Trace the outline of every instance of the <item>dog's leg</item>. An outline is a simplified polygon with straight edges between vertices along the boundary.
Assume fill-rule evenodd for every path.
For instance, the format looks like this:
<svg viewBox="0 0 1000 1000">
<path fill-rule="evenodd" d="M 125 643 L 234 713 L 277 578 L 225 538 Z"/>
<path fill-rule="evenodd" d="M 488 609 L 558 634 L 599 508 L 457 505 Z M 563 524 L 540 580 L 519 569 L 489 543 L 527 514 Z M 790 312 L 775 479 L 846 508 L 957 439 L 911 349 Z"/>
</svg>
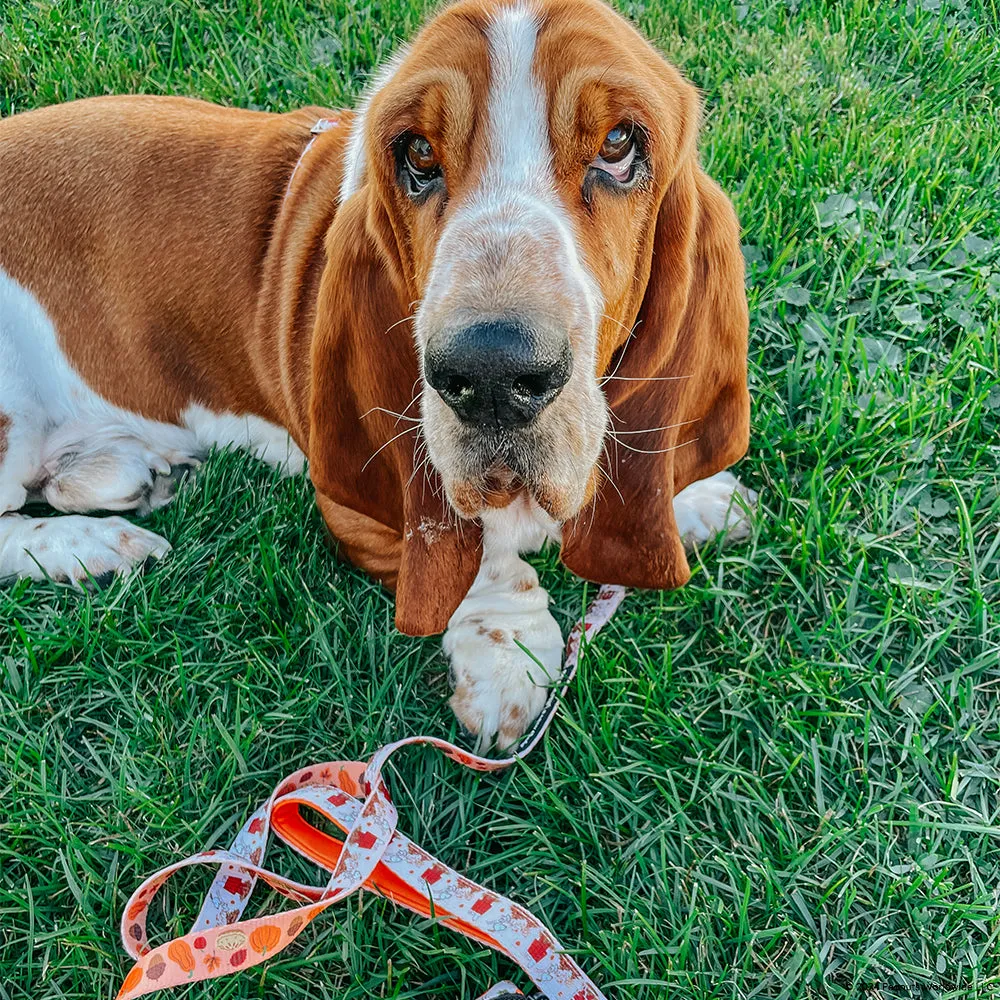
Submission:
<svg viewBox="0 0 1000 1000">
<path fill-rule="evenodd" d="M 148 421 L 110 406 L 86 387 L 63 356 L 50 320 L 35 297 L 0 270 L 0 578 L 23 576 L 81 582 L 87 578 L 124 573 L 166 553 L 170 546 L 161 537 L 116 518 L 63 517 L 35 518 L 15 514 L 30 500 L 43 500 L 62 511 L 149 509 L 165 502 L 173 484 L 172 466 L 193 463 L 194 436 L 181 429 Z"/>
<path fill-rule="evenodd" d="M 485 512 L 483 519 L 484 550 L 480 570 L 466 597 L 453 615 L 443 638 L 443 648 L 450 659 L 454 690 L 451 705 L 460 722 L 479 739 L 480 746 L 487 746 L 494 738 L 501 747 L 517 741 L 544 706 L 549 686 L 559 678 L 563 646 L 561 631 L 548 609 L 548 593 L 540 587 L 536 571 L 518 555 L 539 549 L 548 537 L 557 537 L 558 528 L 540 510 L 531 511 L 522 500 L 503 510 Z"/>
<path fill-rule="evenodd" d="M 198 404 L 191 404 L 182 415 L 182 423 L 194 433 L 202 449 L 206 452 L 212 447 L 232 447 L 247 450 L 259 460 L 280 470 L 283 475 L 296 475 L 302 472 L 305 466 L 305 455 L 298 447 L 285 429 L 256 416 L 225 413 L 215 413 Z"/>
<path fill-rule="evenodd" d="M 752 514 L 758 494 L 744 486 L 727 470 L 704 479 L 692 483 L 674 497 L 674 513 L 680 537 L 689 551 L 719 534 L 724 534 L 726 542 L 741 540 L 750 533 Z"/>
</svg>

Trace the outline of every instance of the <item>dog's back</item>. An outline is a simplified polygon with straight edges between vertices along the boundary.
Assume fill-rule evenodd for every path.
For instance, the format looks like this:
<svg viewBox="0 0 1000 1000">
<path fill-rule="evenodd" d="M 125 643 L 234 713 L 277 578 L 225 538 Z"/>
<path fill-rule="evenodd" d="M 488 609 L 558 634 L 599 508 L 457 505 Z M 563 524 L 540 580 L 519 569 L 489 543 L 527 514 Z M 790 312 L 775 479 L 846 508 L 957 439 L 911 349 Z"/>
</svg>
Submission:
<svg viewBox="0 0 1000 1000">
<path fill-rule="evenodd" d="M 40 520 L 16 514 L 28 500 L 43 500 L 61 512 L 146 511 L 170 501 L 181 470 L 196 463 L 212 444 L 239 444 L 288 468 L 302 468 L 302 456 L 269 418 L 252 349 L 264 261 L 288 178 L 318 116 L 313 108 L 286 115 L 232 110 L 182 98 L 111 97 L 79 101 L 18 115 L 0 122 L 0 461 L 0 576 L 23 575 L 69 580 L 126 572 L 169 550 L 166 540 L 118 518 L 69 517 Z"/>
<path fill-rule="evenodd" d="M 62 351 L 90 387 L 118 406 L 156 419 L 172 420 L 197 392 L 201 356 L 212 355 L 212 369 L 248 378 L 243 346 L 254 319 L 262 261 L 288 176 L 318 114 L 312 108 L 285 115 L 229 109 L 190 99 L 161 97 L 102 97 L 39 109 L 0 121 L 0 268 L 38 300 L 53 321 Z M 137 369 L 154 373 L 155 384 L 130 377 Z M 244 393 L 245 385 L 228 386 L 226 395 Z M 73 301 L 67 300 L 66 288 L 77 289 Z"/>
</svg>

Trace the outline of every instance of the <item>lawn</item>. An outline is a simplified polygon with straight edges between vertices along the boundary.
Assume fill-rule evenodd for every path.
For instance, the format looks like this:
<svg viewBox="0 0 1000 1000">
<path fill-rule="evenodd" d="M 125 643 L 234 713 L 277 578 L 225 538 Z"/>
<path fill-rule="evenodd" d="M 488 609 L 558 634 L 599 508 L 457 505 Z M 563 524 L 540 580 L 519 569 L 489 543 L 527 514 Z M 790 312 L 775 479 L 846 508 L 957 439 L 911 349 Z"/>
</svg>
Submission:
<svg viewBox="0 0 1000 1000">
<path fill-rule="evenodd" d="M 678 592 L 634 595 L 594 645 L 551 736 L 527 763 L 499 777 L 477 777 L 422 749 L 400 758 L 392 778 L 405 832 L 452 864 L 542 915 L 611 998 L 1000 997 L 1000 565 L 1000 12 L 991 0 L 833 1 L 638 0 L 623 7 L 705 93 L 704 161 L 735 199 L 743 223 L 751 317 L 752 443 L 737 472 L 762 495 L 753 540 L 739 548 L 702 550 L 691 584 Z M 364 758 L 385 741 L 416 732 L 455 734 L 440 643 L 395 635 L 391 599 L 361 575 L 331 560 L 304 480 L 280 480 L 248 458 L 218 454 L 149 525 L 173 541 L 174 554 L 144 577 L 88 597 L 59 586 L 19 583 L 0 592 L 0 998 L 112 998 L 128 966 L 117 941 L 117 918 L 131 890 L 153 869 L 200 848 L 222 846 L 282 775 L 311 761 Z M 0 8 L 0 114 L 103 92 L 179 93 L 258 109 L 352 102 L 371 70 L 426 14 L 422 0 L 385 0 L 356 9 L 337 0 L 4 0 Z M 187 990 L 186 997 L 472 998 L 498 978 L 523 978 L 506 960 L 368 895 L 319 920 L 280 958 L 240 976 Z M 567 629 L 585 603 L 585 589 L 547 554 L 538 563 Z M 204 879 L 182 881 L 150 924 L 165 934 L 186 931 Z M 291 874 L 315 875 L 280 849 L 272 857 Z"/>
</svg>

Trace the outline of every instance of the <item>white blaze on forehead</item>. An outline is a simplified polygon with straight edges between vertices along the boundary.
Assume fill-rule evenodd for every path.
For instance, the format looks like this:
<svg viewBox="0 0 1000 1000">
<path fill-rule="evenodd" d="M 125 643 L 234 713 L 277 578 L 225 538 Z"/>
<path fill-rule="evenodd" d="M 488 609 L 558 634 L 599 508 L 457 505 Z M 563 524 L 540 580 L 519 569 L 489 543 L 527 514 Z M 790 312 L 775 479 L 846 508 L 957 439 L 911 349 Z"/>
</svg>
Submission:
<svg viewBox="0 0 1000 1000">
<path fill-rule="evenodd" d="M 432 336 L 478 316 L 520 314 L 524 321 L 565 327 L 571 335 L 578 373 L 574 385 L 593 371 L 598 324 L 602 309 L 600 288 L 587 269 L 570 214 L 557 186 L 546 89 L 536 72 L 541 18 L 529 3 L 523 1 L 497 7 L 484 28 L 488 63 L 488 88 L 484 106 L 483 171 L 463 200 L 449 203 L 449 215 L 437 244 L 413 331 L 420 351 Z"/>
<path fill-rule="evenodd" d="M 502 8 L 492 19 L 487 31 L 490 60 L 488 111 L 490 153 L 487 182 L 536 191 L 550 191 L 552 156 L 547 127 L 547 112 L 545 98 L 532 71 L 539 24 L 536 14 L 524 6 Z"/>
<path fill-rule="evenodd" d="M 477 223 L 494 235 L 530 232 L 537 242 L 552 240 L 556 248 L 553 252 L 552 267 L 574 289 L 591 334 L 585 351 L 588 368 L 592 361 L 601 306 L 599 289 L 582 262 L 573 225 L 556 190 L 553 152 L 549 134 L 547 96 L 534 71 L 540 22 L 538 14 L 524 3 L 502 8 L 493 16 L 486 30 L 490 63 L 488 105 L 487 165 L 477 191 L 448 228 L 460 228 Z"/>
</svg>

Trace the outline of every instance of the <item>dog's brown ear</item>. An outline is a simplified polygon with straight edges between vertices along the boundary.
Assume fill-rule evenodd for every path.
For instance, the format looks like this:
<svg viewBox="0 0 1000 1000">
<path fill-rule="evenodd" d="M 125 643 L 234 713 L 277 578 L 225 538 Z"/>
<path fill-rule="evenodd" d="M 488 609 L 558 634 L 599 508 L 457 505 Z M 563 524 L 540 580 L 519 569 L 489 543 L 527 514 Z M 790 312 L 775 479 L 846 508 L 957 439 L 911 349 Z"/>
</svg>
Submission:
<svg viewBox="0 0 1000 1000">
<path fill-rule="evenodd" d="M 672 498 L 688 484 L 723 470 L 746 452 L 749 429 L 747 358 L 748 320 L 738 222 L 728 198 L 699 168 L 693 149 L 665 191 L 655 224 L 648 280 L 633 335 L 609 361 L 604 387 L 613 418 L 595 501 L 564 528 L 563 561 L 574 573 L 591 580 L 644 588 L 665 589 L 683 585 L 691 575 L 674 518 Z"/>
<path fill-rule="evenodd" d="M 441 632 L 474 580 L 479 564 L 481 537 L 476 524 L 459 524 L 424 458 L 418 430 L 420 376 L 406 294 L 377 210 L 370 208 L 366 189 L 360 190 L 341 207 L 326 237 L 326 265 L 321 279 L 311 353 L 309 469 L 326 522 L 351 561 L 396 591 L 396 626 L 407 635 L 427 635 Z"/>
</svg>

